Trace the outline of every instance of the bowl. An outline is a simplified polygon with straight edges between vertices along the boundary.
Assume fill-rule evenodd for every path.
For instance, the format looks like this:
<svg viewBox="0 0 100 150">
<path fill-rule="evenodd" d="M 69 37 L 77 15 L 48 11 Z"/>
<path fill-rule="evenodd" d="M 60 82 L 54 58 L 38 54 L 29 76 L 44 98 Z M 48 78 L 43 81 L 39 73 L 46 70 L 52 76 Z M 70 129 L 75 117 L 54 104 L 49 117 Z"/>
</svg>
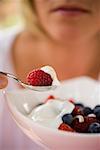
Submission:
<svg viewBox="0 0 100 150">
<path fill-rule="evenodd" d="M 47 97 L 47 96 L 52 94 L 57 97 L 64 99 L 67 98 L 74 98 L 77 102 L 81 102 L 86 105 L 93 107 L 97 104 L 100 104 L 100 87 L 99 82 L 87 77 L 79 77 L 81 78 L 77 78 L 66 81 L 67 82 L 62 83 L 60 87 L 54 91 L 42 92 L 37 92 L 29 90 L 17 90 L 9 91 L 5 93 L 6 99 L 6 103 L 13 118 L 19 127 L 27 136 L 40 145 L 41 145 L 45 148 L 43 149 L 58 150 L 67 150 L 65 149 L 72 150 L 99 150 L 100 148 L 100 134 L 94 134 L 78 133 L 74 133 L 70 132 L 60 131 L 57 129 L 53 129 L 39 124 L 28 118 L 28 116 L 32 110 L 34 106 L 41 102 L 43 102 Z"/>
<path fill-rule="evenodd" d="M 0 119 L 2 119 L 2 113 L 3 115 L 2 111 L 3 112 L 4 100 L 2 97 L 3 97 L 3 90 L 0 89 L 0 98 L 3 100 L 0 100 Z"/>
</svg>

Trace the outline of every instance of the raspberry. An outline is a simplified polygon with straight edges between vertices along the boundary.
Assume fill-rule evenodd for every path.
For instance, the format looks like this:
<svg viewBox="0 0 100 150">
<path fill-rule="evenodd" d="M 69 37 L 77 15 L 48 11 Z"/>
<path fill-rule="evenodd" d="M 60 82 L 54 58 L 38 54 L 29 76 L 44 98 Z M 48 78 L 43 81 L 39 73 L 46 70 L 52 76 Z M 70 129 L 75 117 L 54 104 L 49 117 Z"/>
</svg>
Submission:
<svg viewBox="0 0 100 150">
<path fill-rule="evenodd" d="M 84 115 L 83 110 L 83 108 L 79 106 L 75 106 L 74 111 L 73 109 L 72 113 L 73 116 L 80 115 Z"/>
<path fill-rule="evenodd" d="M 74 132 L 74 129 L 73 129 L 68 125 L 64 123 L 60 124 L 61 125 L 57 128 L 60 130 L 68 131 L 73 132 Z"/>
<path fill-rule="evenodd" d="M 71 98 L 67 100 L 73 104 L 75 104 L 75 99 Z"/>
<path fill-rule="evenodd" d="M 73 129 L 78 132 L 85 133 L 86 133 L 88 129 L 88 125 L 85 121 L 83 122 L 79 122 L 79 119 L 77 118 L 73 120 L 72 125 Z"/>
<path fill-rule="evenodd" d="M 97 122 L 97 121 L 96 117 L 85 117 L 85 121 L 88 125 L 88 126 L 92 123 Z"/>
<path fill-rule="evenodd" d="M 56 98 L 52 95 L 49 95 L 45 101 L 45 103 L 49 101 L 50 100 L 54 100 Z"/>
<path fill-rule="evenodd" d="M 27 82 L 29 85 L 36 86 L 51 86 L 53 81 L 53 78 L 52 80 L 51 75 L 41 70 L 37 69 L 38 70 L 34 70 L 28 74 L 27 78 Z"/>
<path fill-rule="evenodd" d="M 95 123 L 97 121 L 96 117 L 84 117 L 84 122 L 79 122 L 79 118 L 78 120 L 77 118 L 73 120 L 72 125 L 72 126 L 74 129 L 75 130 L 78 132 L 85 133 L 89 132 L 88 131 L 89 126 L 91 123 Z"/>
<path fill-rule="evenodd" d="M 51 99 L 55 99 L 56 98 L 52 95 L 49 95 L 47 98 L 47 100 Z"/>
</svg>

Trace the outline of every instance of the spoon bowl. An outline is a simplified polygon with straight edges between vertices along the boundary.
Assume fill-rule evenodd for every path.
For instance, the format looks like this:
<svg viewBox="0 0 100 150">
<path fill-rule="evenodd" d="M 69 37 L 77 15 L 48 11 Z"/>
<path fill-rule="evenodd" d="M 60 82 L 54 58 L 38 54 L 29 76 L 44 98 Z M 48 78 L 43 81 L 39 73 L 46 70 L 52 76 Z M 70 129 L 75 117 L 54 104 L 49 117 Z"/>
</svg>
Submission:
<svg viewBox="0 0 100 150">
<path fill-rule="evenodd" d="M 51 90 L 53 90 L 57 88 L 57 85 L 45 86 L 36 86 L 28 85 L 28 84 L 23 82 L 14 75 L 9 73 L 0 71 L 0 74 L 2 74 L 8 77 L 9 78 L 11 78 L 15 80 L 21 85 L 25 88 L 32 90 L 41 92 Z"/>
</svg>

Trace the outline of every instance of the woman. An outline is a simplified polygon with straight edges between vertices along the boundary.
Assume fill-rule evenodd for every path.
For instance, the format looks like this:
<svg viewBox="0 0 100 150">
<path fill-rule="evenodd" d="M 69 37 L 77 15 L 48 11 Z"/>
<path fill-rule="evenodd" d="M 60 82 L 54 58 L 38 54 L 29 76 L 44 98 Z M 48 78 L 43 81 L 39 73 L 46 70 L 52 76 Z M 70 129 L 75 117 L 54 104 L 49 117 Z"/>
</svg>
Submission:
<svg viewBox="0 0 100 150">
<path fill-rule="evenodd" d="M 4 57 L 4 62 L 8 58 L 8 53 L 11 62 L 0 68 L 4 71 L 8 71 L 15 74 L 23 81 L 25 81 L 26 76 L 29 71 L 35 68 L 37 68 L 48 64 L 52 66 L 56 69 L 58 76 L 60 80 L 65 80 L 77 76 L 86 75 L 98 80 L 100 69 L 100 10 L 100 0 L 68 0 L 70 1 L 64 0 L 23 0 L 23 12 L 25 16 L 27 26 L 25 30 L 19 31 L 9 37 L 5 39 L 6 43 L 4 48 L 6 52 L 9 48 L 9 52 L 5 53 L 6 57 Z M 25 143 L 25 139 L 27 137 L 22 136 L 20 132 L 16 133 L 16 128 L 12 119 L 8 119 L 8 124 L 11 123 L 12 125 L 11 131 L 14 131 L 13 138 L 9 136 L 9 141 L 7 140 L 3 142 L 3 138 L 1 145 L 7 145 L 7 148 L 11 149 L 13 146 L 13 150 L 22 150 L 25 145 L 26 150 L 31 150 L 32 148 L 28 142 L 32 143 L 27 139 Z M 7 132 L 7 125 L 4 126 L 4 120 L 8 118 L 5 114 L 5 119 L 2 119 L 2 130 Z M 8 85 L 8 89 L 12 89 L 10 88 L 15 85 L 13 81 L 11 80 Z M 34 150 L 38 149 L 32 145 Z M 15 139 L 16 138 L 15 142 L 11 142 Z M 6 107 L 5 111 L 6 113 L 7 109 Z M 2 137 L 7 139 L 5 136 Z M 12 63 L 13 65 L 11 69 Z"/>
</svg>

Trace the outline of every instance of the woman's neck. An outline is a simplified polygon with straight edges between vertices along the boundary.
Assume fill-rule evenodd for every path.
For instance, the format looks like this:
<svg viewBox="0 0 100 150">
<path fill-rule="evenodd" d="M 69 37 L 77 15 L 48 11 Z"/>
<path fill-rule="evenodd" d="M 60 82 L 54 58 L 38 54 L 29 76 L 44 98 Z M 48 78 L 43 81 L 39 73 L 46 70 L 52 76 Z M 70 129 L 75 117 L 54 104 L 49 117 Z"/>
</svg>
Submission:
<svg viewBox="0 0 100 150">
<path fill-rule="evenodd" d="M 52 65 L 52 66 L 56 68 L 56 70 L 60 73 L 58 73 L 61 79 L 70 78 L 76 76 L 84 75 L 88 75 L 94 78 L 98 78 L 98 75 L 100 71 L 100 58 L 99 60 L 100 52 L 100 45 L 99 43 L 100 39 L 99 37 L 95 37 L 95 38 L 90 39 L 80 43 L 73 45 L 73 43 L 70 45 L 60 46 L 60 44 L 53 44 L 49 42 L 42 44 L 44 45 L 42 49 L 40 50 L 43 52 L 41 52 L 44 64 L 47 62 Z M 62 74 L 63 71 L 63 76 Z M 43 55 L 44 54 L 46 55 Z"/>
</svg>

